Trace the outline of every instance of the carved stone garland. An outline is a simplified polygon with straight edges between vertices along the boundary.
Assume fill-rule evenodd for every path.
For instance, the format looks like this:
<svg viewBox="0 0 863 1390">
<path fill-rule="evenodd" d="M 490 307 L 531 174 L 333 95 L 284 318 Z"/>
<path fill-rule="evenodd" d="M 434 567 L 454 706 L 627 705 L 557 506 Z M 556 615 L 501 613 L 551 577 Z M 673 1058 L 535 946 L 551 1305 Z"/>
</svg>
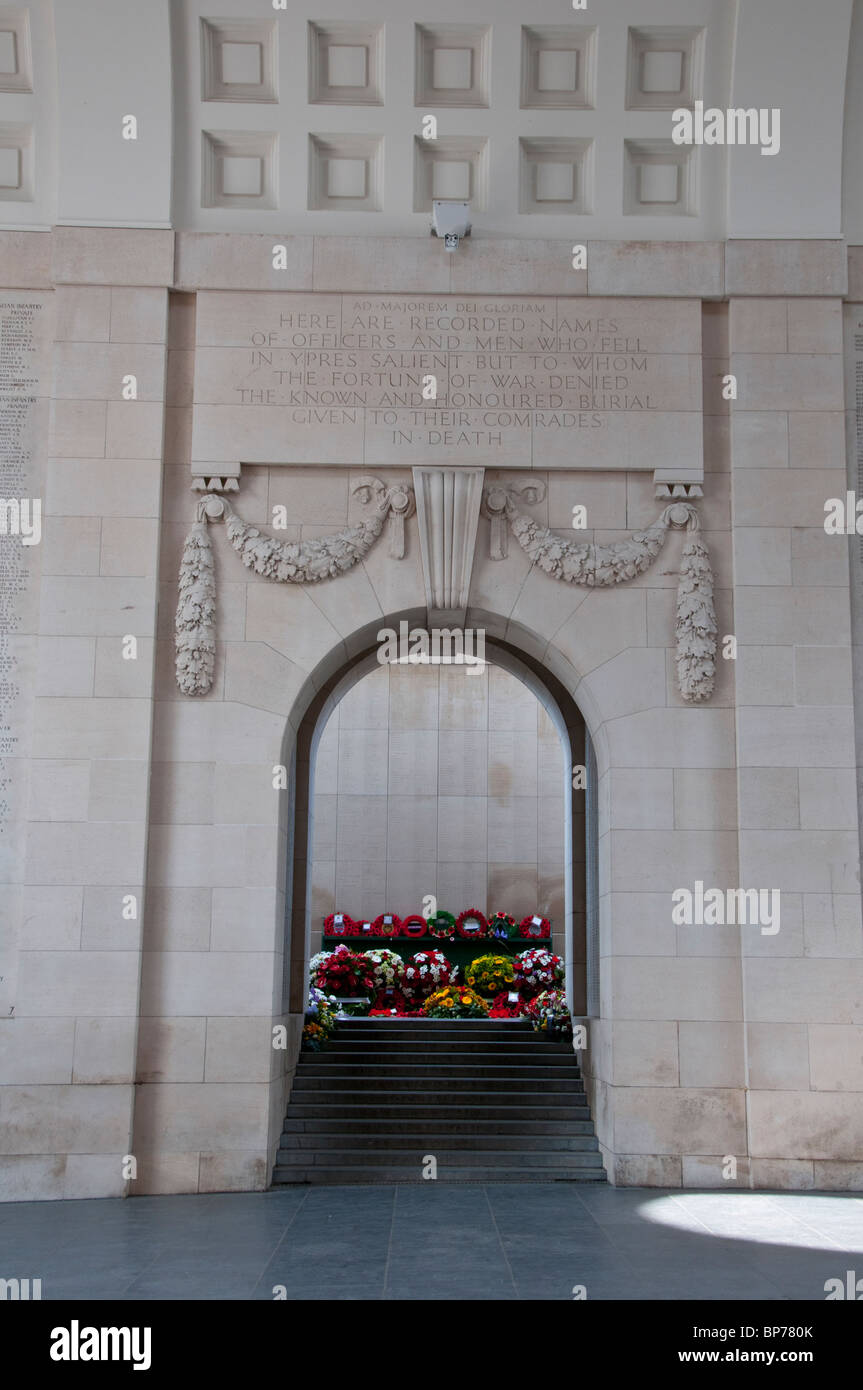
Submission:
<svg viewBox="0 0 863 1390">
<path fill-rule="evenodd" d="M 216 589 L 208 521 L 224 519 L 228 537 L 247 567 L 272 580 L 304 584 L 313 583 L 345 573 L 364 557 L 381 533 L 385 520 L 390 517 L 390 556 L 399 559 L 404 555 L 404 522 L 414 509 L 413 489 L 403 484 L 386 487 L 379 478 L 362 478 L 352 491 L 365 505 L 375 499 L 374 515 L 335 535 L 302 542 L 282 542 L 241 520 L 224 497 L 210 496 L 198 504 L 197 520 L 184 543 L 175 627 L 177 685 L 188 695 L 209 693 L 212 683 L 215 656 Z M 679 573 L 676 627 L 678 684 L 683 699 L 692 704 L 708 700 L 715 686 L 716 634 L 712 575 L 708 550 L 700 534 L 698 512 L 690 503 L 678 502 L 667 507 L 648 530 L 634 533 L 626 540 L 605 545 L 579 544 L 560 537 L 518 510 L 516 498 L 532 504 L 544 497 L 543 484 L 530 484 L 522 488 L 493 486 L 486 490 L 483 507 L 491 522 L 491 557 L 496 560 L 506 556 L 506 522 L 531 561 L 552 577 L 576 585 L 603 587 L 626 582 L 645 572 L 662 550 L 671 527 L 687 529 Z"/>
<path fill-rule="evenodd" d="M 491 522 L 491 557 L 498 560 L 506 555 L 505 519 L 528 557 L 546 573 L 559 580 L 585 586 L 610 586 L 630 580 L 647 571 L 662 549 L 671 528 L 686 528 L 688 535 L 683 550 L 679 574 L 676 624 L 678 685 L 683 699 L 692 704 L 708 700 L 714 689 L 717 633 L 713 599 L 713 582 L 708 549 L 699 532 L 699 519 L 695 507 L 688 503 L 675 503 L 666 508 L 648 530 L 634 533 L 626 540 L 605 545 L 579 544 L 560 537 L 519 511 L 515 499 L 520 497 L 530 505 L 544 496 L 544 486 L 532 483 L 521 489 L 497 486 L 487 489 L 483 507 Z"/>
<path fill-rule="evenodd" d="M 371 516 L 335 535 L 299 542 L 282 541 L 241 520 L 224 497 L 210 496 L 198 504 L 197 519 L 185 541 L 180 570 L 178 603 L 175 622 L 176 677 L 179 689 L 188 695 L 205 694 L 211 689 L 214 669 L 216 598 L 214 563 L 207 522 L 223 518 L 229 540 L 247 567 L 272 580 L 303 584 L 315 583 L 348 571 L 369 552 L 390 517 L 390 557 L 399 559 L 404 556 L 404 521 L 412 512 L 414 501 L 412 488 L 401 483 L 387 488 L 377 477 L 361 478 L 352 491 L 367 506 L 374 498 L 375 510 Z"/>
</svg>

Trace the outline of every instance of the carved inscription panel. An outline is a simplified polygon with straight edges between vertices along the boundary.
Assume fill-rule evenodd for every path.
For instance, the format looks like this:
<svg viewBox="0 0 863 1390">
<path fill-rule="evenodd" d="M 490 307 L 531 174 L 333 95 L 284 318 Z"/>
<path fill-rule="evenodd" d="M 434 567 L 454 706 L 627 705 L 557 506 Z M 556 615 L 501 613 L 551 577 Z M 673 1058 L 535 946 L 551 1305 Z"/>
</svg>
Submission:
<svg viewBox="0 0 863 1390">
<path fill-rule="evenodd" d="M 224 292 L 198 295 L 193 473 L 218 473 L 218 463 L 327 463 L 371 466 L 428 462 L 522 468 L 653 469 L 671 467 L 682 480 L 702 479 L 700 307 L 696 301 L 433 296 L 370 296 Z"/>
</svg>

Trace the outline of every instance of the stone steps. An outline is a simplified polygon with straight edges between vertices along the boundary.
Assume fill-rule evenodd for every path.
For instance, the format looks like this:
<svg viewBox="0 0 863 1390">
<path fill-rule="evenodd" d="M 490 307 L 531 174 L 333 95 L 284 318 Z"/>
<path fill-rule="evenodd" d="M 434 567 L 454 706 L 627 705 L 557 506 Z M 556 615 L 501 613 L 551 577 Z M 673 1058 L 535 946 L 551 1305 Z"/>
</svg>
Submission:
<svg viewBox="0 0 863 1390">
<path fill-rule="evenodd" d="M 426 1134 L 453 1139 L 457 1137 L 522 1136 L 525 1132 L 524 1119 L 488 1119 L 474 1118 L 455 1121 L 440 1119 L 440 1110 L 436 1107 L 429 1119 L 413 1118 L 371 1118 L 319 1117 L 306 1119 L 291 1117 L 285 1119 L 281 1141 L 300 1135 L 355 1135 L 359 1137 L 391 1136 L 395 1139 L 404 1135 L 416 1137 Z M 535 1120 L 530 1123 L 530 1135 L 542 1134 L 561 1137 L 593 1134 L 593 1124 L 589 1119 Z"/>
<path fill-rule="evenodd" d="M 461 1063 L 429 1061 L 425 1059 L 408 1062 L 390 1060 L 373 1063 L 367 1060 L 341 1059 L 327 1063 L 315 1061 L 301 1064 L 297 1069 L 296 1078 L 302 1080 L 367 1078 L 398 1082 L 408 1079 L 428 1078 L 440 1081 L 461 1080 L 465 1068 L 469 1068 L 470 1078 L 508 1081 L 528 1078 L 580 1082 L 580 1068 L 564 1059 L 557 1059 L 557 1064 L 551 1064 L 544 1058 L 537 1064 L 495 1062 L 489 1059 L 471 1057 Z"/>
<path fill-rule="evenodd" d="M 342 1092 L 331 1096 L 317 1097 L 299 1102 L 291 1098 L 286 1115 L 293 1119 L 308 1119 L 341 1117 L 361 1120 L 380 1119 L 445 1121 L 449 1123 L 468 1121 L 478 1118 L 490 1121 L 513 1120 L 530 1125 L 536 1120 L 569 1120 L 574 1117 L 589 1121 L 589 1111 L 585 1096 L 568 1099 L 564 1105 L 556 1104 L 554 1099 L 540 1103 L 533 1094 L 521 1095 L 521 1103 L 510 1103 L 510 1098 L 504 1098 L 506 1103 L 498 1105 L 465 1102 L 463 1098 L 437 1103 L 408 1103 L 387 1101 L 388 1093 L 382 1092 L 376 1102 L 357 1103 L 354 1093 Z"/>
<path fill-rule="evenodd" d="M 381 1163 L 364 1167 L 275 1167 L 273 1175 L 274 1184 L 300 1183 L 320 1185 L 336 1185 L 396 1183 L 417 1183 L 423 1181 L 417 1163 L 402 1166 Z M 604 1168 L 580 1169 L 565 1167 L 554 1169 L 537 1168 L 524 1164 L 507 1168 L 481 1165 L 471 1168 L 446 1168 L 438 1174 L 438 1181 L 479 1185 L 494 1183 L 518 1184 L 528 1182 L 546 1182 L 557 1181 L 606 1183 Z"/>
<path fill-rule="evenodd" d="M 411 1131 L 404 1134 L 395 1134 L 388 1128 L 377 1134 L 358 1134 L 341 1130 L 331 1133 L 282 1133 L 277 1163 L 283 1161 L 281 1155 L 310 1149 L 368 1151 L 386 1150 L 394 1153 L 402 1150 L 436 1153 L 461 1150 L 473 1152 L 518 1151 L 541 1153 L 594 1153 L 598 1151 L 598 1141 L 593 1134 L 542 1134 L 534 1132 L 505 1135 L 495 1132 L 482 1135 L 474 1133 L 440 1133 L 430 1123 L 426 1132 Z"/>
<path fill-rule="evenodd" d="M 539 1074 L 531 1074 L 530 1069 L 519 1069 L 519 1074 L 479 1074 L 461 1075 L 450 1072 L 441 1074 L 430 1068 L 411 1070 L 401 1073 L 360 1068 L 352 1071 L 340 1068 L 320 1073 L 296 1073 L 294 1080 L 294 1093 L 353 1087 L 359 1093 L 384 1089 L 393 1093 L 416 1091 L 428 1091 L 434 1093 L 449 1091 L 468 1093 L 483 1092 L 506 1094 L 516 1082 L 545 1081 L 543 1090 L 558 1093 L 578 1093 L 582 1088 L 582 1079 L 561 1074 L 553 1069 L 538 1069 Z"/>
<path fill-rule="evenodd" d="M 521 1057 L 534 1057 L 540 1048 L 543 1059 L 562 1057 L 574 1063 L 576 1057 L 571 1047 L 562 1043 L 534 1043 L 524 1038 L 507 1038 L 494 1041 L 474 1037 L 467 1039 L 446 1039 L 440 1038 L 418 1039 L 360 1039 L 356 1041 L 338 1040 L 334 1037 L 321 1052 L 302 1055 L 301 1066 L 308 1060 L 323 1060 L 333 1056 L 401 1057 L 454 1058 L 493 1055 L 515 1060 Z"/>
<path fill-rule="evenodd" d="M 294 1079 L 273 1174 L 273 1183 L 318 1183 L 422 1182 L 427 1156 L 436 1158 L 436 1181 L 467 1183 L 501 1182 L 606 1181 L 579 1067 L 570 1044 L 535 1034 L 528 1022 L 405 1020 L 389 1021 L 354 1019 L 341 1023 L 329 1045 L 319 1053 L 302 1053 Z"/>
<path fill-rule="evenodd" d="M 479 1158 L 484 1167 L 507 1167 L 520 1166 L 523 1161 L 533 1168 L 542 1169 L 566 1167 L 581 1170 L 594 1170 L 603 1166 L 598 1152 L 548 1152 L 526 1149 L 519 1151 L 488 1150 L 480 1155 L 471 1150 L 443 1149 L 434 1151 L 420 1144 L 411 1151 L 388 1151 L 382 1156 L 386 1162 L 402 1167 L 412 1163 L 420 1170 L 424 1159 L 433 1154 L 438 1164 L 438 1173 L 443 1167 L 464 1168 L 476 1168 Z M 379 1156 L 374 1151 L 344 1148 L 336 1150 L 279 1150 L 276 1167 L 288 1169 L 295 1167 L 366 1167 Z"/>
</svg>

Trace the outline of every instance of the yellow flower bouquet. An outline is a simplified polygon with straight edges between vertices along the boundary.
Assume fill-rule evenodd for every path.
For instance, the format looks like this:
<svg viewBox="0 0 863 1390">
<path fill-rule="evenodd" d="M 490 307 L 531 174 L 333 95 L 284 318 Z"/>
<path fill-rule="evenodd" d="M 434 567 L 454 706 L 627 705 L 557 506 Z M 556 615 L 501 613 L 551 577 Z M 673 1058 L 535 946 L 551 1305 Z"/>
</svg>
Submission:
<svg viewBox="0 0 863 1390">
<path fill-rule="evenodd" d="M 505 989 L 512 986 L 514 978 L 513 962 L 509 957 L 487 954 L 475 958 L 465 971 L 465 978 L 468 985 L 483 995 L 493 996 Z"/>
<path fill-rule="evenodd" d="M 424 1015 L 431 1018 L 483 1018 L 487 1016 L 487 1005 L 474 990 L 464 985 L 450 985 L 433 993 L 426 1001 L 422 1011 Z"/>
</svg>

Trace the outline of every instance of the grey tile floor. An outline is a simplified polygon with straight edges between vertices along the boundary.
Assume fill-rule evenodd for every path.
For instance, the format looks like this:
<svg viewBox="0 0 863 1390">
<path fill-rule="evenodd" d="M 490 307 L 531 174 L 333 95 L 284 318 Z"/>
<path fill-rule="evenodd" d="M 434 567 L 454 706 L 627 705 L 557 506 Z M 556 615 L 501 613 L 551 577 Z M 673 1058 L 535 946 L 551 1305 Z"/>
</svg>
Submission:
<svg viewBox="0 0 863 1390">
<path fill-rule="evenodd" d="M 0 1277 L 42 1278 L 42 1299 L 207 1300 L 273 1300 L 275 1286 L 283 1286 L 288 1300 L 473 1300 L 572 1299 L 574 1286 L 585 1285 L 588 1300 L 825 1300 L 824 1282 L 853 1270 L 863 1279 L 863 1196 L 828 1194 L 671 1191 L 541 1184 L 452 1187 L 430 1183 L 426 1186 L 300 1187 L 257 1193 L 8 1204 L 0 1206 Z"/>
</svg>

